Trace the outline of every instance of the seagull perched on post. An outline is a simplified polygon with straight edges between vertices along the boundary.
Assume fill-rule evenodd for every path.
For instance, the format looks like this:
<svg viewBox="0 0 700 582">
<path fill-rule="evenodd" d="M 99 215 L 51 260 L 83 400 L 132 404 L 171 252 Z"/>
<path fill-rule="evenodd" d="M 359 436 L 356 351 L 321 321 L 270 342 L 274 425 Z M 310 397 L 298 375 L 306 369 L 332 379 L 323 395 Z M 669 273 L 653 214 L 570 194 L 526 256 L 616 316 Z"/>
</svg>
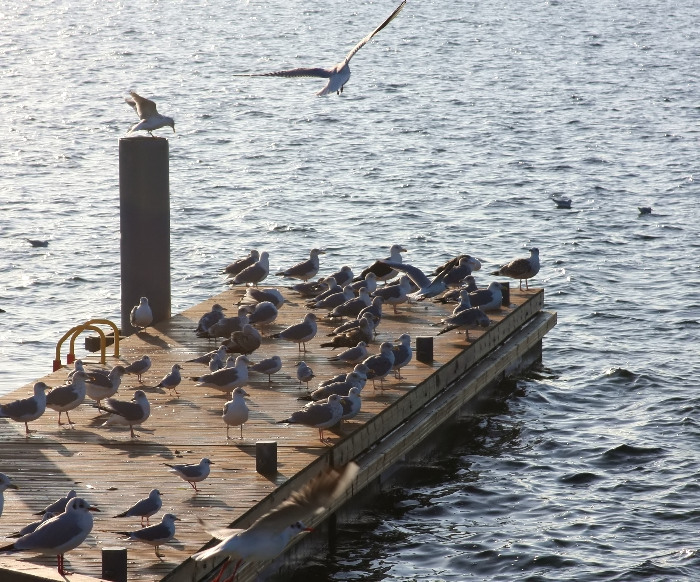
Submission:
<svg viewBox="0 0 700 582">
<path fill-rule="evenodd" d="M 131 98 L 124 99 L 135 111 L 139 117 L 140 121 L 130 127 L 127 135 L 140 130 L 147 131 L 153 137 L 152 131 L 167 126 L 171 126 L 175 134 L 175 123 L 173 118 L 162 115 L 158 113 L 155 102 L 145 98 L 132 91 L 130 91 Z"/>
<path fill-rule="evenodd" d="M 265 73 L 258 73 L 238 74 L 233 76 L 245 76 L 249 77 L 258 76 L 303 77 L 316 77 L 329 79 L 327 85 L 315 95 L 320 96 L 324 96 L 335 91 L 339 96 L 343 91 L 344 86 L 350 78 L 350 72 L 349 63 L 353 56 L 379 32 L 393 20 L 405 6 L 407 0 L 404 0 L 392 13 L 390 16 L 369 34 L 360 41 L 348 52 L 343 61 L 330 68 L 301 68 Z"/>
</svg>

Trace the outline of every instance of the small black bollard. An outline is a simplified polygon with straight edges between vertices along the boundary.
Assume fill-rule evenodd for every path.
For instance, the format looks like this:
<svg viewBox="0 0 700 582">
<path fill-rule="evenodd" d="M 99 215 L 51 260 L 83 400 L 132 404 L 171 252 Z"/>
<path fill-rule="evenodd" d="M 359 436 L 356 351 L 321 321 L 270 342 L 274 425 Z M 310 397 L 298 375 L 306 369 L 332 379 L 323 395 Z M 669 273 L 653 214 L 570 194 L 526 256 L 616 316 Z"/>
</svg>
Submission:
<svg viewBox="0 0 700 582">
<path fill-rule="evenodd" d="M 504 282 L 500 283 L 502 292 L 502 306 L 506 307 L 510 307 L 510 282 Z"/>
<path fill-rule="evenodd" d="M 425 336 L 421 337 L 416 337 L 416 359 L 422 362 L 431 364 L 433 361 L 433 337 L 429 336 Z"/>
<path fill-rule="evenodd" d="M 156 137 L 128 137 L 119 139 L 120 227 L 121 285 L 121 328 L 125 336 L 137 331 L 130 323 L 130 310 L 139 303 L 140 297 L 147 297 L 153 313 L 153 324 L 170 317 L 171 301 L 170 266 L 170 215 L 169 192 L 169 145 L 167 139 Z"/>
<path fill-rule="evenodd" d="M 258 441 L 256 444 L 256 471 L 263 475 L 272 475 L 276 474 L 278 469 L 277 458 L 277 441 Z"/>
<path fill-rule="evenodd" d="M 120 547 L 106 547 L 102 549 L 102 579 L 112 582 L 127 582 L 127 552 L 126 548 Z"/>
</svg>

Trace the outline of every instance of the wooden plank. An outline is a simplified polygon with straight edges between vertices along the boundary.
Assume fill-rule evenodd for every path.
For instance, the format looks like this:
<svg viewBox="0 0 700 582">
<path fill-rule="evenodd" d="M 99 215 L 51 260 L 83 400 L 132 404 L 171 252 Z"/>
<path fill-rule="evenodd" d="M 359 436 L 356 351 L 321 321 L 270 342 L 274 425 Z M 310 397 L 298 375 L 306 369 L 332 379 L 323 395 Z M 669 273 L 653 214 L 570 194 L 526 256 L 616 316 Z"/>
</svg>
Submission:
<svg viewBox="0 0 700 582">
<path fill-rule="evenodd" d="M 141 437 L 131 440 L 127 429 L 106 429 L 94 420 L 95 412 L 87 403 L 70 414 L 77 426 L 73 429 L 57 427 L 57 413 L 49 411 L 30 426 L 39 432 L 26 439 L 23 424 L 0 420 L 3 465 L 0 470 L 9 474 L 22 489 L 7 492 L 0 534 L 13 532 L 34 519 L 31 514 L 73 489 L 101 508 L 87 542 L 66 556 L 70 569 L 95 578 L 100 575 L 100 547 L 125 544 L 115 532 L 139 529 L 138 520 L 111 519 L 156 486 L 164 493 L 163 513 L 170 510 L 184 520 L 177 523 L 177 543 L 161 548 L 166 558 L 157 560 L 151 547 L 129 542 L 129 581 L 193 579 L 189 556 L 210 540 L 194 519 L 201 513 L 214 523 L 245 526 L 274 506 L 330 462 L 342 463 L 376 443 L 502 341 L 543 307 L 543 291 L 511 292 L 512 305 L 491 316 L 495 323 L 487 332 L 470 332 L 471 344 L 455 333 L 436 336 L 435 323 L 452 309 L 432 302 L 400 307 L 398 316 L 387 310 L 371 353 L 383 341 L 392 341 L 405 331 L 413 336 L 434 336 L 435 360 L 430 366 L 415 360 L 402 370 L 403 380 L 390 379 L 384 392 L 372 390 L 371 382 L 363 391 L 363 410 L 355 419 L 334 430 L 334 448 L 321 445 L 315 429 L 274 424 L 304 404 L 296 400 L 307 391 L 296 381 L 294 364 L 302 357 L 313 367 L 319 381 L 351 367 L 327 361 L 332 352 L 319 346 L 335 323 L 321 320 L 318 335 L 301 354 L 296 346 L 266 337 L 301 319 L 306 311 L 301 299 L 287 289 L 280 289 L 290 301 L 280 310 L 280 318 L 266 330 L 262 348 L 251 357 L 255 360 L 278 353 L 286 364 L 269 384 L 266 377 L 254 377 L 246 389 L 250 394 L 251 418 L 244 428 L 244 439 L 227 442 L 220 410 L 228 394 L 215 388 L 196 386 L 191 377 L 206 373 L 207 367 L 186 361 L 216 347 L 219 343 L 195 337 L 193 330 L 200 316 L 216 302 L 227 307 L 229 316 L 235 313 L 241 289 L 224 292 L 143 333 L 122 340 L 119 359 L 108 356 L 107 366 L 132 361 L 147 352 L 154 363 L 141 386 L 134 377 L 126 377 L 118 397 L 128 399 L 138 387 L 146 391 L 152 407 L 151 416 L 137 432 Z M 203 483 L 199 494 L 167 471 L 164 462 L 196 462 L 205 455 L 214 461 L 211 476 Z M 278 443 L 279 473 L 272 478 L 255 473 L 255 441 L 275 439 Z M 175 362 L 185 366 L 179 397 L 154 387 Z M 67 368 L 41 378 L 51 386 L 64 382 Z M 21 563 L 54 567 L 55 558 L 27 557 Z M 3 403 L 30 393 L 30 385 L 3 397 Z M 85 353 L 87 360 L 98 359 Z"/>
</svg>

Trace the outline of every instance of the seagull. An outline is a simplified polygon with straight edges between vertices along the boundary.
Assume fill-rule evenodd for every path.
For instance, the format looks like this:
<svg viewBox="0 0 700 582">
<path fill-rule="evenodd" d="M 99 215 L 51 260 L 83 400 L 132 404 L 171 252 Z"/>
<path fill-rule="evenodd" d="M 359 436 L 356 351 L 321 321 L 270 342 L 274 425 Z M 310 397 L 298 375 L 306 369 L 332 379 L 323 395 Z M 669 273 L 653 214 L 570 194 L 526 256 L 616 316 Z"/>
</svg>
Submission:
<svg viewBox="0 0 700 582">
<path fill-rule="evenodd" d="M 382 260 L 376 261 L 366 269 L 362 271 L 356 281 L 365 279 L 367 274 L 371 272 L 375 273 L 377 281 L 387 281 L 392 279 L 397 275 L 396 271 L 387 266 Z M 396 263 L 401 263 L 402 259 L 401 252 L 408 252 L 402 245 L 395 244 L 390 247 L 390 255 L 383 261 L 390 261 Z"/>
<path fill-rule="evenodd" d="M 329 358 L 329 361 L 340 362 L 351 364 L 355 364 L 364 360 L 368 354 L 366 341 L 359 341 L 355 347 L 349 348 L 338 354 Z"/>
<path fill-rule="evenodd" d="M 365 287 L 360 288 L 358 297 L 354 297 L 348 300 L 331 310 L 328 314 L 328 318 L 349 317 L 358 317 L 360 312 L 371 304 L 372 299 L 367 288 Z"/>
<path fill-rule="evenodd" d="M 308 384 L 315 376 L 312 369 L 303 361 L 301 361 L 296 364 L 297 370 L 297 379 L 299 380 L 299 384 L 306 383 L 308 390 Z"/>
<path fill-rule="evenodd" d="M 315 401 L 320 401 L 325 400 L 330 396 L 334 394 L 341 396 L 347 396 L 351 388 L 357 388 L 360 392 L 364 387 L 367 378 L 362 376 L 354 370 L 346 375 L 345 379 L 321 386 L 310 394 L 311 399 Z"/>
<path fill-rule="evenodd" d="M 261 289 L 254 287 L 248 287 L 245 294 L 240 301 L 241 304 L 256 304 L 264 301 L 268 301 L 274 304 L 279 310 L 285 301 L 285 300 L 281 293 L 276 288 L 269 288 Z"/>
<path fill-rule="evenodd" d="M 466 338 L 469 341 L 468 329 L 476 327 L 487 327 L 491 324 L 488 316 L 480 309 L 476 307 L 472 307 L 458 312 L 458 313 L 445 318 L 439 322 L 445 326 L 438 332 L 438 336 L 454 329 L 465 328 Z"/>
<path fill-rule="evenodd" d="M 226 266 L 223 270 L 224 273 L 230 276 L 234 276 L 241 272 L 241 271 L 254 263 L 259 260 L 260 255 L 258 250 L 252 249 L 247 257 L 238 259 Z"/>
<path fill-rule="evenodd" d="M 309 302 L 307 305 L 313 309 L 325 309 L 332 310 L 355 297 L 354 292 L 351 285 L 346 285 L 342 290 L 328 295 L 320 294 L 318 300 Z"/>
<path fill-rule="evenodd" d="M 104 407 L 97 407 L 102 410 L 111 414 L 102 426 L 119 425 L 129 425 L 132 439 L 136 437 L 133 429 L 134 425 L 139 425 L 146 421 L 150 415 L 150 405 L 146 395 L 142 390 L 136 390 L 131 401 L 124 401 L 113 398 L 108 398 Z"/>
<path fill-rule="evenodd" d="M 360 378 L 358 386 L 363 389 L 367 379 L 367 375 L 369 372 L 369 368 L 365 364 L 361 363 L 355 365 L 351 373 L 355 372 Z M 324 387 L 337 382 L 342 382 L 346 380 L 351 376 L 347 373 L 337 374 L 335 377 L 323 381 L 319 383 L 319 387 Z M 323 397 L 326 397 L 330 394 L 327 394 Z"/>
<path fill-rule="evenodd" d="M 367 314 L 367 316 L 363 315 L 353 320 L 349 320 L 337 327 L 332 330 L 332 331 L 326 335 L 330 337 L 343 333 L 344 333 L 356 328 L 359 328 L 361 323 L 361 319 L 366 318 L 370 324 L 371 327 L 374 328 L 374 321 L 371 315 Z M 381 301 L 381 297 L 377 299 Z M 367 313 L 365 310 L 363 312 Z"/>
<path fill-rule="evenodd" d="M 116 394 L 121 382 L 123 376 L 126 372 L 126 368 L 122 365 L 116 365 L 108 372 L 105 370 L 92 370 L 87 373 L 86 388 L 87 396 L 94 400 L 100 405 L 102 400 L 110 397 Z"/>
<path fill-rule="evenodd" d="M 202 458 L 200 462 L 196 464 L 171 464 L 165 463 L 166 466 L 170 467 L 170 472 L 176 474 L 191 485 L 196 492 L 200 491 L 195 484 L 202 481 L 208 477 L 210 472 L 210 465 L 215 464 L 207 458 Z"/>
<path fill-rule="evenodd" d="M 648 207 L 638 207 L 639 213 L 639 214 L 643 215 L 652 213 L 652 208 L 647 206 Z"/>
<path fill-rule="evenodd" d="M 83 499 L 77 497 L 69 500 L 64 512 L 46 521 L 32 532 L 21 537 L 12 544 L 0 548 L 0 552 L 29 551 L 46 555 L 57 555 L 58 567 L 58 572 L 62 577 L 67 574 L 64 568 L 64 554 L 82 544 L 92 530 L 93 524 L 93 519 L 90 512 L 99 510 Z"/>
<path fill-rule="evenodd" d="M 25 238 L 25 239 L 31 246 L 35 248 L 46 247 L 50 244 L 48 240 L 44 240 L 34 239 Z"/>
<path fill-rule="evenodd" d="M 153 321 L 153 314 L 147 298 L 145 297 L 141 297 L 138 305 L 133 307 L 130 316 L 130 323 L 135 328 L 144 329 L 150 325 Z"/>
<path fill-rule="evenodd" d="M 249 410 L 244 399 L 248 394 L 242 387 L 237 387 L 232 391 L 231 400 L 224 403 L 222 417 L 226 425 L 226 438 L 230 441 L 229 430 L 231 426 L 240 426 L 240 438 L 243 439 L 243 424 L 249 419 Z"/>
<path fill-rule="evenodd" d="M 223 341 L 222 345 L 226 347 L 227 353 L 240 353 L 246 355 L 251 354 L 261 346 L 262 342 L 262 336 L 258 330 L 248 323 L 244 325 L 242 330 L 231 333 L 230 339 Z"/>
<path fill-rule="evenodd" d="M 317 96 L 324 96 L 335 91 L 339 96 L 350 77 L 350 72 L 349 63 L 353 56 L 379 32 L 393 20 L 405 6 L 407 0 L 404 0 L 392 13 L 387 19 L 359 42 L 348 52 L 344 59 L 333 67 L 328 69 L 320 68 L 299 68 L 267 73 L 239 74 L 233 76 L 270 76 L 293 77 L 316 77 L 328 79 L 328 83 L 323 89 L 316 93 Z"/>
<path fill-rule="evenodd" d="M 431 280 L 416 266 L 400 263 L 394 263 L 389 261 L 385 261 L 386 264 L 396 270 L 404 272 L 419 289 L 409 295 L 413 298 L 422 299 L 433 297 L 441 293 L 447 289 L 448 285 L 446 279 L 451 269 L 447 268 L 442 271 Z M 374 294 L 381 296 L 382 288 Z M 464 274 L 465 278 L 471 271 Z M 383 298 L 388 301 L 386 297 Z"/>
<path fill-rule="evenodd" d="M 45 413 L 46 403 L 46 391 L 50 388 L 43 382 L 36 382 L 33 389 L 34 395 L 28 398 L 16 400 L 5 404 L 0 404 L 0 418 L 10 418 L 15 421 L 25 423 L 25 434 L 28 435 L 33 432 L 28 427 L 28 423 L 37 419 Z"/>
<path fill-rule="evenodd" d="M 343 413 L 343 409 L 340 403 L 340 397 L 336 394 L 331 394 L 325 402 L 321 401 L 312 403 L 300 410 L 293 413 L 285 420 L 277 421 L 277 424 L 287 423 L 288 424 L 301 424 L 305 426 L 318 428 L 320 441 L 325 444 L 331 442 L 323 437 L 323 430 L 332 426 L 338 423 Z"/>
<path fill-rule="evenodd" d="M 352 462 L 340 468 L 328 467 L 314 477 L 300 489 L 294 492 L 278 506 L 258 519 L 245 530 L 225 528 L 213 531 L 200 517 L 199 521 L 213 537 L 222 541 L 214 546 L 194 554 L 192 558 L 197 562 L 208 560 L 215 562 L 224 557 L 227 558 L 215 580 L 219 581 L 232 558 L 236 560 L 233 574 L 226 581 L 234 580 L 242 561 L 261 561 L 273 559 L 281 553 L 293 537 L 305 531 L 312 531 L 300 520 L 313 518 L 321 514 L 343 496 L 354 480 L 359 470 L 358 465 Z"/>
<path fill-rule="evenodd" d="M 366 288 L 370 295 L 376 290 L 377 286 L 377 275 L 373 272 L 369 271 L 364 277 L 364 278 L 351 284 L 352 288 L 354 292 L 359 293 L 361 288 Z"/>
<path fill-rule="evenodd" d="M 114 518 L 133 517 L 140 517 L 142 527 L 144 524 L 144 517 L 146 521 L 146 525 L 150 525 L 149 518 L 160 510 L 162 506 L 161 492 L 157 489 L 152 489 L 148 496 L 138 501 L 125 511 L 119 514 L 114 516 Z"/>
<path fill-rule="evenodd" d="M 183 367 L 181 365 L 176 363 L 171 368 L 171 372 L 163 377 L 156 387 L 165 388 L 169 390 L 174 390 L 175 394 L 179 394 L 176 388 L 180 383 L 182 379 L 181 376 L 180 371 Z"/>
<path fill-rule="evenodd" d="M 245 324 L 249 323 L 248 315 L 249 311 L 249 307 L 245 306 L 239 306 L 236 316 L 228 317 L 222 317 L 208 328 L 203 331 L 195 332 L 198 337 L 213 339 L 220 337 L 229 337 L 233 332 L 242 330 Z"/>
<path fill-rule="evenodd" d="M 36 530 L 39 525 L 55 516 L 57 514 L 50 512 L 46 512 L 40 519 L 33 522 L 24 527 L 19 531 L 9 535 L 6 537 L 13 538 L 19 538 Z"/>
<path fill-rule="evenodd" d="M 248 381 L 248 369 L 249 359 L 244 355 L 240 355 L 235 360 L 235 365 L 232 367 L 225 367 L 215 372 L 198 377 L 192 378 L 197 381 L 199 386 L 209 385 L 219 388 L 228 389 L 243 385 Z"/>
<path fill-rule="evenodd" d="M 202 315 L 199 320 L 195 332 L 205 332 L 213 325 L 223 318 L 225 309 L 219 303 L 215 303 L 210 311 Z"/>
<path fill-rule="evenodd" d="M 251 366 L 249 366 L 249 372 L 254 372 L 268 375 L 268 381 L 271 382 L 271 375 L 280 371 L 282 367 L 282 361 L 280 356 L 276 355 L 269 358 L 266 358 Z"/>
<path fill-rule="evenodd" d="M 411 338 L 409 334 L 405 333 L 398 338 L 399 344 L 392 347 L 392 350 L 394 354 L 394 361 L 393 368 L 395 376 L 398 380 L 402 379 L 400 372 L 401 368 L 409 364 L 412 358 Z"/>
<path fill-rule="evenodd" d="M 539 253 L 538 248 L 534 247 L 530 249 L 530 256 L 526 258 L 518 258 L 502 266 L 497 270 L 491 273 L 491 275 L 501 275 L 515 279 L 519 279 L 520 285 L 520 290 L 522 290 L 522 283 L 524 279 L 526 283 L 526 289 L 529 289 L 527 280 L 533 277 L 538 273 L 540 268 Z"/>
<path fill-rule="evenodd" d="M 430 275 L 434 276 L 446 269 L 452 269 L 458 266 L 463 259 L 468 259 L 467 262 L 472 271 L 477 271 L 481 269 L 481 263 L 478 259 L 467 254 L 460 254 L 435 268 Z"/>
<path fill-rule="evenodd" d="M 380 354 L 370 356 L 362 362 L 369 368 L 368 378 L 373 380 L 373 385 L 376 379 L 380 379 L 381 390 L 383 387 L 383 380 L 393 368 L 395 359 L 393 351 L 393 344 L 390 342 L 383 342 L 380 346 Z"/>
<path fill-rule="evenodd" d="M 558 209 L 570 209 L 572 204 L 571 199 L 565 196 L 557 197 L 553 195 L 552 199 Z"/>
<path fill-rule="evenodd" d="M 51 409 L 59 412 L 58 425 L 62 425 L 61 418 L 61 414 L 65 411 L 69 425 L 73 425 L 68 413 L 79 406 L 84 400 L 86 396 L 86 380 L 88 377 L 86 373 L 82 371 L 77 371 L 72 377 L 71 382 L 54 388 L 46 395 L 46 406 Z"/>
<path fill-rule="evenodd" d="M 355 347 L 359 341 L 371 342 L 373 337 L 374 327 L 370 322 L 370 318 L 363 316 L 359 321 L 359 326 L 342 333 L 333 336 L 330 341 L 321 343 L 319 347 L 330 347 L 334 349 L 341 347 L 347 347 L 345 348 Z"/>
<path fill-rule="evenodd" d="M 175 123 L 173 118 L 161 115 L 157 111 L 155 102 L 145 98 L 130 90 L 130 98 L 125 98 L 125 100 L 136 112 L 140 120 L 139 122 L 131 126 L 127 135 L 140 130 L 146 131 L 153 137 L 152 131 L 167 126 L 171 126 L 175 134 Z"/>
<path fill-rule="evenodd" d="M 317 273 L 319 269 L 319 254 L 325 254 L 325 251 L 315 248 L 311 249 L 309 259 L 301 262 L 283 271 L 276 273 L 276 275 L 291 278 L 299 279 L 305 282 L 314 277 Z"/>
<path fill-rule="evenodd" d="M 292 285 L 291 289 L 304 297 L 313 297 L 326 291 L 335 282 L 334 278 L 331 282 L 331 277 L 326 277 L 313 281 L 303 282 Z"/>
<path fill-rule="evenodd" d="M 255 286 L 266 278 L 269 273 L 269 252 L 263 251 L 257 261 L 244 269 L 232 278 L 227 281 L 234 285 L 244 284 L 245 285 L 249 284 Z"/>
<path fill-rule="evenodd" d="M 278 333 L 271 336 L 273 338 L 280 338 L 288 341 L 297 343 L 299 347 L 299 351 L 302 351 L 302 344 L 304 353 L 306 350 L 306 343 L 315 337 L 317 331 L 316 316 L 312 313 L 307 313 L 302 322 L 290 326 Z"/>
<path fill-rule="evenodd" d="M 351 387 L 347 396 L 344 396 L 340 399 L 343 410 L 341 420 L 349 420 L 355 417 L 360 412 L 361 406 L 361 402 L 360 389 L 356 387 Z"/>
<path fill-rule="evenodd" d="M 130 374 L 136 374 L 139 382 L 142 383 L 142 375 L 147 372 L 150 368 L 152 363 L 148 355 L 144 355 L 140 360 L 136 360 L 129 365 L 125 367 L 125 373 Z"/>
<path fill-rule="evenodd" d="M 489 287 L 486 289 L 478 289 L 469 293 L 469 299 L 471 306 L 478 307 L 484 311 L 488 311 L 500 309 L 502 305 L 502 288 L 500 283 L 495 281 L 490 283 Z"/>
<path fill-rule="evenodd" d="M 332 277 L 341 288 L 348 284 L 352 282 L 354 274 L 350 266 L 346 265 L 339 270 L 328 277 L 328 278 Z"/>
<path fill-rule="evenodd" d="M 18 486 L 11 482 L 10 478 L 6 475 L 4 473 L 0 473 L 0 516 L 2 515 L 4 504 L 4 492 L 7 488 L 11 488 L 17 490 Z"/>
<path fill-rule="evenodd" d="M 115 532 L 127 537 L 129 540 L 147 543 L 155 547 L 155 554 L 159 559 L 163 556 L 158 552 L 159 546 L 171 541 L 175 535 L 175 521 L 180 520 L 173 513 L 167 513 L 163 515 L 161 523 L 149 526 L 133 532 Z"/>
<path fill-rule="evenodd" d="M 253 325 L 258 324 L 262 327 L 273 322 L 277 319 L 279 311 L 275 304 L 269 301 L 263 301 L 256 304 L 250 311 L 248 317 L 249 323 Z"/>
<path fill-rule="evenodd" d="M 372 297 L 381 297 L 384 303 L 392 305 L 395 315 L 397 312 L 397 305 L 408 301 L 408 295 L 411 291 L 411 282 L 408 276 L 402 275 L 399 280 L 398 284 L 389 285 L 375 290 Z M 399 265 L 400 263 L 392 263 L 394 265 Z"/>
<path fill-rule="evenodd" d="M 38 512 L 34 513 L 34 515 L 43 515 L 47 513 L 53 513 L 57 515 L 64 512 L 68 503 L 71 499 L 75 498 L 77 494 L 75 490 L 70 490 L 67 495 L 59 499 L 45 507 L 44 509 Z"/>
</svg>

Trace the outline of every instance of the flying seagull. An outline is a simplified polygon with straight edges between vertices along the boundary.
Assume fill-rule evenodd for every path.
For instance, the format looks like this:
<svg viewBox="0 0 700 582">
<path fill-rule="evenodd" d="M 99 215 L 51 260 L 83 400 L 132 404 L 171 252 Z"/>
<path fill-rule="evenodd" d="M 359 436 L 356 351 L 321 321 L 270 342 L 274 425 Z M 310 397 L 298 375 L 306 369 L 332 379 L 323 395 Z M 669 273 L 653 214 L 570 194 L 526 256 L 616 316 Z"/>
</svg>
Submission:
<svg viewBox="0 0 700 582">
<path fill-rule="evenodd" d="M 316 77 L 329 79 L 327 85 L 315 95 L 320 96 L 324 96 L 335 91 L 339 96 L 350 77 L 350 72 L 349 63 L 353 56 L 379 32 L 393 20 L 405 6 L 407 0 L 404 0 L 392 13 L 387 19 L 382 22 L 379 26 L 366 36 L 352 48 L 342 61 L 330 68 L 301 68 L 265 73 L 260 73 L 238 74 L 234 76 L 268 76 L 291 77 Z"/>
</svg>

